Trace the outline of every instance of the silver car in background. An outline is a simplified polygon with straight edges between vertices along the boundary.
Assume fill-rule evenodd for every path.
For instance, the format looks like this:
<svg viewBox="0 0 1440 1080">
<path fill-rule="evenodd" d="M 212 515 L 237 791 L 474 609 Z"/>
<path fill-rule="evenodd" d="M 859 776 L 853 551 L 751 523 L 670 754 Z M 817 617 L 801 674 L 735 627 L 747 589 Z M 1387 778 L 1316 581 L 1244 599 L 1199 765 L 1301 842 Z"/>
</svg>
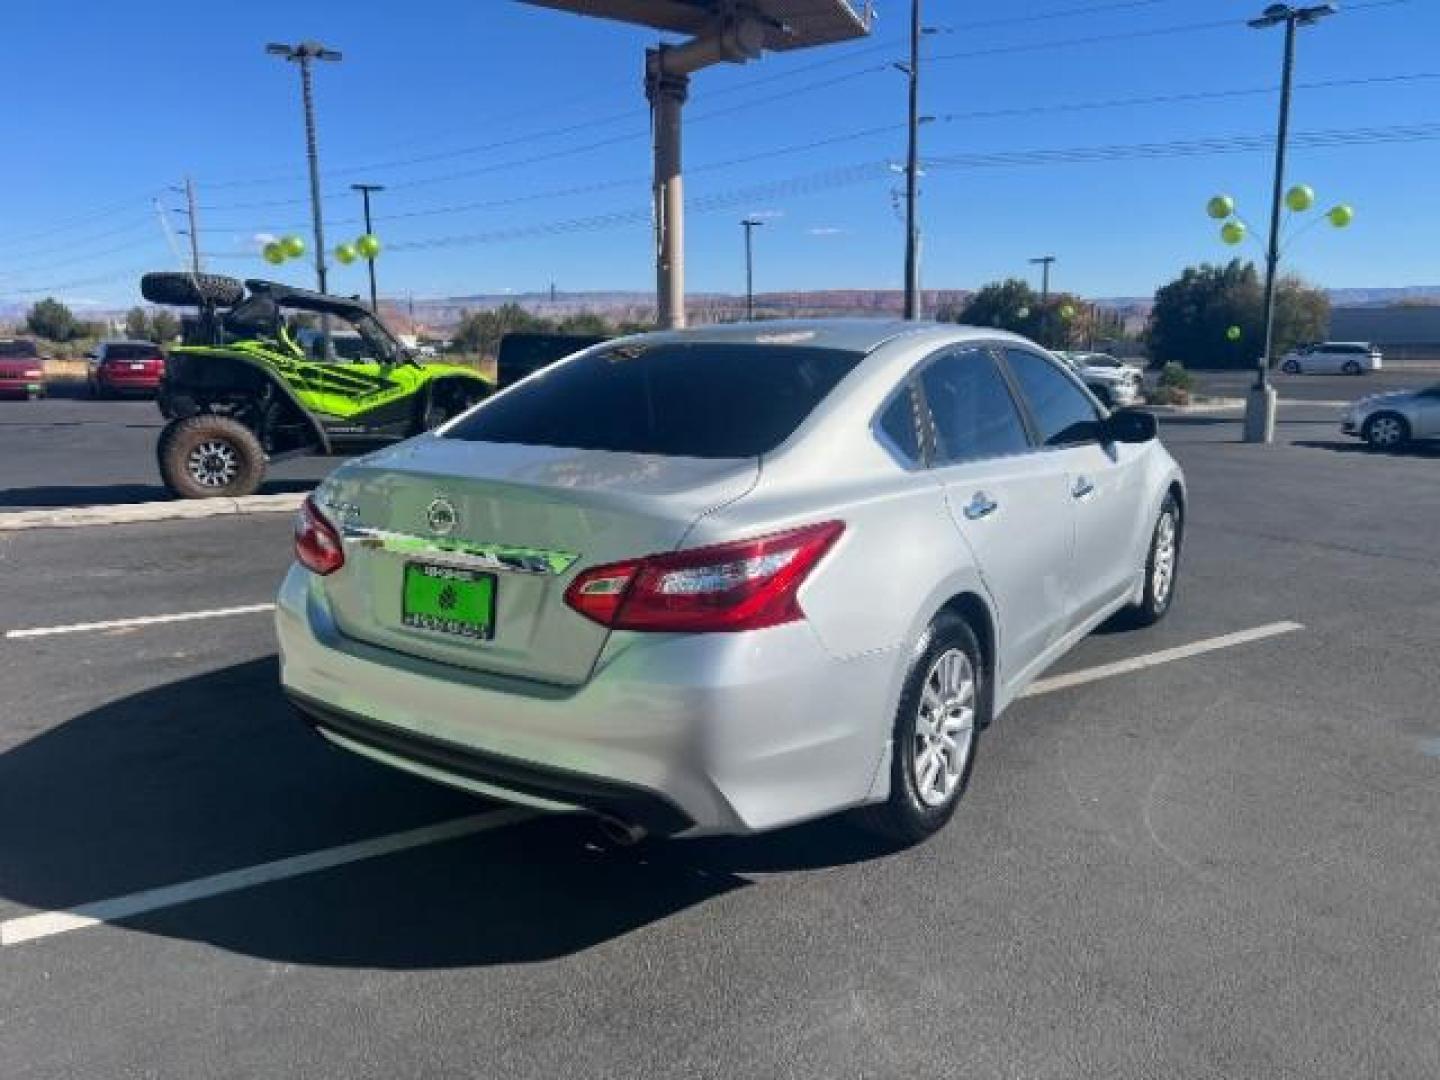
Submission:
<svg viewBox="0 0 1440 1080">
<path fill-rule="evenodd" d="M 1154 417 L 1124 410 L 1105 417 L 1073 373 L 1031 342 L 999 331 L 910 323 L 839 321 L 748 324 L 642 335 L 596 346 L 529 377 L 437 431 L 344 465 L 317 490 L 297 519 L 297 561 L 282 585 L 277 614 L 283 688 L 307 720 L 335 744 L 404 770 L 505 801 L 602 815 L 623 836 L 756 832 L 858 807 L 874 826 L 905 840 L 919 840 L 948 821 L 967 785 L 981 730 L 1067 649 L 1122 608 L 1141 624 L 1162 618 L 1174 599 L 1186 500 L 1181 471 L 1157 439 Z"/>
<path fill-rule="evenodd" d="M 1423 389 L 1386 393 L 1365 397 L 1350 404 L 1343 412 L 1341 424 L 1342 433 L 1363 439 L 1375 450 L 1393 450 L 1401 448 L 1413 440 L 1440 439 L 1440 384 Z"/>
</svg>

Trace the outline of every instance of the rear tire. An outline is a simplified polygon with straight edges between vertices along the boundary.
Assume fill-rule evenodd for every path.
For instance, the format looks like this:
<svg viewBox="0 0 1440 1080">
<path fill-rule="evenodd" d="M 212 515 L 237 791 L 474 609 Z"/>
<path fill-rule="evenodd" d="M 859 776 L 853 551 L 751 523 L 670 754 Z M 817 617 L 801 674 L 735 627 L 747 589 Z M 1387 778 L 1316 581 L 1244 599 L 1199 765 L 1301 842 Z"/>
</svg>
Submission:
<svg viewBox="0 0 1440 1080">
<path fill-rule="evenodd" d="M 890 768 L 890 792 L 887 801 L 858 809 L 857 820 L 866 829 L 910 845 L 933 835 L 950 821 L 969 784 L 980 732 L 990 719 L 991 698 L 981 648 L 968 622 L 956 615 L 943 611 L 925 632 L 907 675 L 894 723 Z"/>
<path fill-rule="evenodd" d="M 167 489 L 178 498 L 238 497 L 254 494 L 263 483 L 267 458 L 260 442 L 249 428 L 232 418 L 208 414 L 201 414 L 170 422 L 163 430 L 157 446 L 157 458 L 162 479 Z"/>
<path fill-rule="evenodd" d="M 1342 368 L 1343 374 L 1354 376 L 1358 376 L 1362 373 L 1362 369 L 1357 361 L 1346 361 Z"/>
<path fill-rule="evenodd" d="M 1284 373 L 1294 375 L 1301 373 L 1301 366 L 1296 360 L 1288 360 L 1283 364 L 1281 369 Z"/>
<path fill-rule="evenodd" d="M 1154 625 L 1164 618 L 1172 606 L 1178 579 L 1183 532 L 1183 516 L 1178 502 L 1173 494 L 1167 494 L 1156 522 L 1146 560 L 1144 593 L 1141 602 L 1130 609 L 1130 625 L 1138 628 Z"/>
<path fill-rule="evenodd" d="M 1404 417 L 1396 413 L 1382 412 L 1369 417 L 1362 428 L 1362 436 L 1369 447 L 1376 451 L 1392 451 L 1402 448 L 1410 441 L 1411 433 L 1409 425 Z"/>
</svg>

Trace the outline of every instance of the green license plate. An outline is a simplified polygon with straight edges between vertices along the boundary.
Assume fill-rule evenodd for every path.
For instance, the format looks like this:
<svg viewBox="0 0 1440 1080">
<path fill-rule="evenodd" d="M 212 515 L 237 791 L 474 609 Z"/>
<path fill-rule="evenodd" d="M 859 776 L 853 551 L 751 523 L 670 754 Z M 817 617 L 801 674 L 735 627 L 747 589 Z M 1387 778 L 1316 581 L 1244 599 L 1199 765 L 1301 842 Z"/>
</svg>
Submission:
<svg viewBox="0 0 1440 1080">
<path fill-rule="evenodd" d="M 408 627 L 479 640 L 491 639 L 494 632 L 496 581 L 493 574 L 462 568 L 414 562 L 405 565 L 402 604 L 402 623 Z"/>
</svg>

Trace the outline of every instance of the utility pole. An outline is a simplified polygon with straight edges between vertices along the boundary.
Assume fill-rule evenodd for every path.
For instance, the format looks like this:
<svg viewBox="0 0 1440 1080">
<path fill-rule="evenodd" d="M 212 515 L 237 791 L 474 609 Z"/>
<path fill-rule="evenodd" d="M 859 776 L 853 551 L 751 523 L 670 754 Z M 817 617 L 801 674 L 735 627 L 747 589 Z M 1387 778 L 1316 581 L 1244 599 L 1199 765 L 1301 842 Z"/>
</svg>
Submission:
<svg viewBox="0 0 1440 1080">
<path fill-rule="evenodd" d="M 313 96 L 312 63 L 316 60 L 335 62 L 342 60 L 342 54 L 313 41 L 306 41 L 294 46 L 276 43 L 267 44 L 266 52 L 297 64 L 300 68 L 314 236 L 315 258 L 318 288 L 322 293 L 327 291 L 324 236 L 323 229 L 317 143 Z"/>
<path fill-rule="evenodd" d="M 370 196 L 374 192 L 384 191 L 383 185 L 355 183 L 350 187 L 362 194 L 365 232 L 368 235 L 373 233 Z M 376 281 L 375 258 L 367 258 L 371 304 L 372 312 L 378 317 L 379 313 Z"/>
<path fill-rule="evenodd" d="M 187 176 L 185 180 L 185 188 L 187 200 L 188 222 L 192 261 L 192 273 L 199 274 L 202 270 L 199 241 L 199 233 L 197 203 L 195 188 L 192 177 Z"/>
<path fill-rule="evenodd" d="M 908 111 L 908 140 L 906 182 L 905 318 L 912 321 L 921 318 L 920 275 L 920 231 L 918 217 L 919 142 L 921 119 L 919 109 L 920 72 L 922 31 L 921 12 L 921 0 L 911 0 L 910 54 L 908 68 L 902 66 L 909 78 Z"/>
<path fill-rule="evenodd" d="M 1262 15 L 1248 23 L 1251 28 L 1264 29 L 1283 24 L 1285 31 L 1281 93 L 1275 159 L 1264 300 L 1264 351 L 1258 362 L 1257 379 L 1247 400 L 1244 434 L 1247 442 L 1273 442 L 1277 395 L 1269 381 L 1269 369 L 1274 359 L 1274 326 L 1276 285 L 1280 251 L 1280 223 L 1286 162 L 1297 27 L 1316 24 L 1321 18 L 1336 13 L 1337 7 L 1333 2 L 1299 8 L 1278 2 L 1266 8 Z"/>
<path fill-rule="evenodd" d="M 755 317 L 754 300 L 753 253 L 753 230 L 764 225 L 764 221 L 753 217 L 748 217 L 741 222 L 744 229 L 746 262 L 746 303 L 747 321 L 753 322 Z"/>
<path fill-rule="evenodd" d="M 1048 347 L 1049 331 L 1049 309 L 1048 305 L 1050 286 L 1050 267 L 1058 259 L 1053 254 L 1029 259 L 1030 265 L 1042 265 L 1041 312 L 1041 328 L 1042 344 Z"/>
</svg>

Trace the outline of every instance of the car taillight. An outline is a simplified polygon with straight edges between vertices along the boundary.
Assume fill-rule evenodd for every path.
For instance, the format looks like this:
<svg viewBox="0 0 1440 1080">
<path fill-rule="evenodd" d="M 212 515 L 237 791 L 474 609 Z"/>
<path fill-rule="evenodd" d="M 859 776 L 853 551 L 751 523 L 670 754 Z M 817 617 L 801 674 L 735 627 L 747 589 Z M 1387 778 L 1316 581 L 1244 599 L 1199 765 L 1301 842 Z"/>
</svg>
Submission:
<svg viewBox="0 0 1440 1080">
<path fill-rule="evenodd" d="M 307 498 L 298 512 L 295 524 L 295 552 L 297 560 L 310 571 L 323 576 L 333 573 L 344 565 L 344 552 L 341 539 L 336 529 L 322 514 L 311 498 Z"/>
<path fill-rule="evenodd" d="M 804 618 L 796 595 L 808 574 L 844 531 L 844 522 L 832 521 L 753 539 L 676 552 L 592 568 L 577 576 L 565 593 L 565 600 L 574 610 L 609 628 L 634 631 L 729 632 L 766 628 Z"/>
</svg>

